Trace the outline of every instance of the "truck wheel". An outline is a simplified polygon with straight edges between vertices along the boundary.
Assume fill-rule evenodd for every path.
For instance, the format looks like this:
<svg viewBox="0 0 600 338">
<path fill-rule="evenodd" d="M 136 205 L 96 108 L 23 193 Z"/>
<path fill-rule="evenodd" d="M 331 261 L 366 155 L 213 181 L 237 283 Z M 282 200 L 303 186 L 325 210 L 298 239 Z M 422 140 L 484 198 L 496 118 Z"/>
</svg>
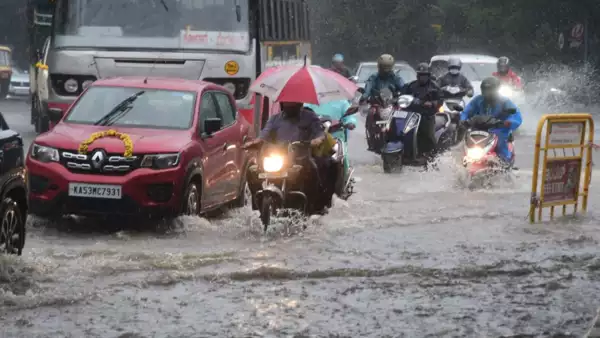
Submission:
<svg viewBox="0 0 600 338">
<path fill-rule="evenodd" d="M 47 116 L 43 116 L 42 114 L 39 114 L 36 120 L 36 132 L 39 134 L 46 132 L 49 130 L 49 121 Z"/>
</svg>

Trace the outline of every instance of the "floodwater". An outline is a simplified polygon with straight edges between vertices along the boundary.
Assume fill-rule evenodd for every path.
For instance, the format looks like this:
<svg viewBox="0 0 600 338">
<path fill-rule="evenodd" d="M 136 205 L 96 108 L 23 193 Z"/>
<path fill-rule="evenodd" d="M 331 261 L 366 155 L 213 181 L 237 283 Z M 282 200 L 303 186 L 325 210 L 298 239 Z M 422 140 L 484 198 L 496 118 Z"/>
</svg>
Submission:
<svg viewBox="0 0 600 338">
<path fill-rule="evenodd" d="M 338 201 L 327 216 L 311 220 L 306 230 L 294 219 L 281 220 L 264 236 L 257 216 L 248 210 L 229 211 L 216 219 L 184 218 L 178 228 L 168 230 L 137 224 L 122 230 L 108 229 L 106 224 L 78 219 L 56 223 L 30 218 L 26 246 L 22 258 L 0 257 L 0 337 L 427 337 L 581 337 L 600 304 L 600 257 L 598 249 L 600 217 L 596 211 L 599 191 L 591 187 L 590 211 L 587 216 L 531 225 L 527 221 L 531 180 L 532 136 L 538 116 L 530 112 L 516 143 L 520 174 L 498 182 L 492 189 L 473 191 L 463 188 L 452 155 L 441 158 L 438 171 L 421 172 L 413 168 L 392 176 L 383 173 L 377 156 L 367 153 L 361 128 L 352 134 L 351 151 L 359 180 L 356 193 L 348 202 Z M 12 101 L 0 106 L 10 125 L 31 141 L 34 134 L 28 123 L 29 112 L 26 104 Z"/>
</svg>

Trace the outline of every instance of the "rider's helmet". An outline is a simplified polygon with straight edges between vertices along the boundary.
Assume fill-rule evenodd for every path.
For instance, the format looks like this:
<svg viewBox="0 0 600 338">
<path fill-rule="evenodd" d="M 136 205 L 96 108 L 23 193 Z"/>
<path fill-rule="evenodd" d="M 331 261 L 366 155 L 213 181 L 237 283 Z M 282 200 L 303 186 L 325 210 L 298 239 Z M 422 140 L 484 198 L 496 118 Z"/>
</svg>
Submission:
<svg viewBox="0 0 600 338">
<path fill-rule="evenodd" d="M 494 101 L 499 97 L 499 89 L 501 85 L 501 83 L 499 79 L 495 77 L 488 77 L 483 80 L 480 87 L 481 88 L 481 92 L 485 100 L 489 100 Z"/>
<path fill-rule="evenodd" d="M 503 56 L 499 58 L 497 62 L 497 70 L 500 75 L 507 75 L 510 69 L 510 61 L 508 57 Z"/>
<path fill-rule="evenodd" d="M 422 84 L 427 83 L 431 78 L 431 70 L 429 64 L 425 63 L 420 63 L 417 67 L 416 69 L 417 77 L 418 82 Z"/>
<path fill-rule="evenodd" d="M 393 56 L 389 54 L 382 54 L 377 60 L 377 64 L 378 70 L 380 74 L 387 74 L 392 72 L 394 67 L 395 61 Z"/>
<path fill-rule="evenodd" d="M 344 58 L 343 55 L 338 53 L 339 54 L 335 54 L 332 58 L 332 62 L 335 63 L 342 63 L 344 62 Z"/>
<path fill-rule="evenodd" d="M 453 75 L 457 75 L 459 74 L 462 67 L 462 62 L 459 58 L 455 57 L 451 57 L 448 61 L 448 69 L 449 73 Z"/>
</svg>

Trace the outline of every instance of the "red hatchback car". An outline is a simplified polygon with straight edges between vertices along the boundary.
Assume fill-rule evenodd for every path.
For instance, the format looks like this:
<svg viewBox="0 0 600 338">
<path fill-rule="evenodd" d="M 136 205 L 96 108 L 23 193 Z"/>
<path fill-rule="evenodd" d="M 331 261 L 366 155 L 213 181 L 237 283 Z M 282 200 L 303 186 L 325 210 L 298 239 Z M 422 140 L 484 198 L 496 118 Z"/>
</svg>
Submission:
<svg viewBox="0 0 600 338">
<path fill-rule="evenodd" d="M 182 214 L 195 215 L 232 203 L 240 207 L 252 202 L 246 178 L 250 166 L 256 162 L 256 158 L 241 147 L 250 135 L 251 127 L 236 111 L 234 99 L 226 88 L 207 82 L 165 78 L 124 77 L 99 80 L 82 93 L 65 114 L 57 109 L 50 110 L 50 116 L 57 124 L 52 130 L 37 137 L 31 145 L 26 161 L 30 213 L 42 217 L 51 217 L 65 214 L 88 215 L 117 215 L 175 217 Z"/>
</svg>

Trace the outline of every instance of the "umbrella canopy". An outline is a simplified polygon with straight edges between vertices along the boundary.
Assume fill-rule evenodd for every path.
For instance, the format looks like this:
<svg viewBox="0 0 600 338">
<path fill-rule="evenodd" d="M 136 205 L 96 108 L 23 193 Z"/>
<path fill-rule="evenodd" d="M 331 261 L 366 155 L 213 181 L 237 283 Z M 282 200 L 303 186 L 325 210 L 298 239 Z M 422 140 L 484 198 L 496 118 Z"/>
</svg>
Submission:
<svg viewBox="0 0 600 338">
<path fill-rule="evenodd" d="M 358 88 L 356 84 L 335 72 L 316 66 L 287 65 L 272 68 L 265 71 L 250 87 L 250 91 L 260 94 L 267 97 L 276 102 L 297 102 L 317 104 L 341 100 L 350 100 L 354 98 Z"/>
</svg>

